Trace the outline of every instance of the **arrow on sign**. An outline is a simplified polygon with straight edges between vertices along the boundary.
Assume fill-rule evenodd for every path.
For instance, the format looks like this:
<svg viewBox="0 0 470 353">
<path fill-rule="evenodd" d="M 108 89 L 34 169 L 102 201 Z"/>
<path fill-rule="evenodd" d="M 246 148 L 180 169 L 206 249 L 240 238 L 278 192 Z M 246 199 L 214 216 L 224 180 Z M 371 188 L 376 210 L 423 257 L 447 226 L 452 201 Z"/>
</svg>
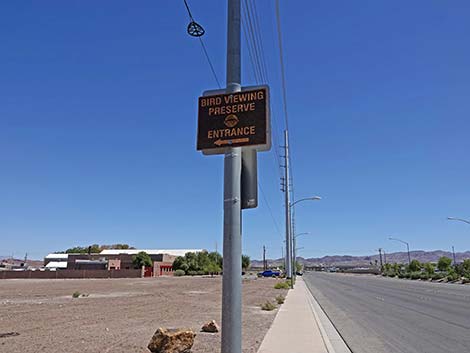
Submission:
<svg viewBox="0 0 470 353">
<path fill-rule="evenodd" d="M 249 142 L 249 138 L 237 138 L 239 139 L 223 140 L 218 139 L 218 140 L 213 143 L 218 146 L 225 145 L 229 145 L 239 143 Z"/>
</svg>

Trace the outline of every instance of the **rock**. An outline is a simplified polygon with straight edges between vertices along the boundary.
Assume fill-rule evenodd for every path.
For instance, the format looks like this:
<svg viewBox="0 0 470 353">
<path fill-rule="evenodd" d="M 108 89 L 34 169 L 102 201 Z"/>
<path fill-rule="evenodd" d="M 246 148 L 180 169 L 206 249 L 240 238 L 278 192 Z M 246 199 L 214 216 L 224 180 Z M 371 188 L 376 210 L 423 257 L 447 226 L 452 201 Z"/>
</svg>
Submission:
<svg viewBox="0 0 470 353">
<path fill-rule="evenodd" d="M 201 331 L 204 332 L 215 333 L 220 331 L 220 329 L 215 320 L 211 320 L 211 321 L 202 326 Z"/>
<path fill-rule="evenodd" d="M 148 345 L 149 350 L 154 353 L 189 353 L 194 343 L 194 339 L 196 335 L 191 329 L 172 329 L 158 328 L 154 334 Z"/>
</svg>

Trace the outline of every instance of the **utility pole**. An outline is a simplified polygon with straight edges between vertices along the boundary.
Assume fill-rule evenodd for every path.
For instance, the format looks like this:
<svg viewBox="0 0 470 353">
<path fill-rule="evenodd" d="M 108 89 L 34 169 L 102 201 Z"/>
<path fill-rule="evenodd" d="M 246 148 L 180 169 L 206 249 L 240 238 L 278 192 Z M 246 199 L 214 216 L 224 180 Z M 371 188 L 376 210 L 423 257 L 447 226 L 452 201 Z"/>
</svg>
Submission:
<svg viewBox="0 0 470 353">
<path fill-rule="evenodd" d="M 296 240 L 294 228 L 293 226 L 291 230 L 292 246 L 293 255 L 292 264 L 292 269 L 293 277 L 295 280 L 297 275 L 296 256 L 297 258 L 296 251 Z M 293 282 L 292 280 L 291 285 Z"/>
<path fill-rule="evenodd" d="M 224 159 L 224 214 L 223 259 L 222 316 L 221 353 L 241 353 L 242 333 L 242 298 L 241 289 L 242 285 L 241 242 L 241 187 L 242 147 L 227 148 Z M 232 93 L 241 91 L 241 0 L 228 0 L 227 39 L 227 60 L 226 93 Z"/>
<path fill-rule="evenodd" d="M 457 264 L 456 259 L 455 251 L 454 246 L 452 246 L 452 250 L 453 256 L 454 265 L 456 265 Z"/>
<path fill-rule="evenodd" d="M 263 246 L 263 270 L 266 270 L 267 269 L 266 258 L 266 249 L 264 245 Z"/>
<path fill-rule="evenodd" d="M 407 247 L 408 259 L 408 265 L 410 265 L 411 261 L 409 246 L 409 245 L 410 244 L 406 243 Z"/>
<path fill-rule="evenodd" d="M 285 263 L 284 250 L 284 246 L 281 246 L 281 258 L 284 259 L 284 271 L 286 268 Z"/>
<path fill-rule="evenodd" d="M 295 228 L 295 210 L 292 206 L 292 201 L 289 208 L 290 212 L 291 232 L 290 238 L 291 236 L 292 258 L 292 276 L 291 287 L 292 289 L 295 282 L 297 274 L 296 259 L 297 255 L 296 254 L 296 241 L 295 237 L 296 233 Z"/>
<path fill-rule="evenodd" d="M 292 278 L 292 247 L 291 224 L 291 215 L 290 198 L 290 194 L 289 157 L 288 132 L 286 129 L 284 132 L 284 146 L 285 152 L 284 156 L 285 160 L 284 166 L 285 172 L 284 178 L 285 186 L 284 190 L 285 194 L 285 212 L 286 234 L 286 278 Z"/>
<path fill-rule="evenodd" d="M 383 267 L 382 254 L 382 248 L 379 248 L 378 250 L 380 258 L 380 264 L 381 272 Z"/>
</svg>

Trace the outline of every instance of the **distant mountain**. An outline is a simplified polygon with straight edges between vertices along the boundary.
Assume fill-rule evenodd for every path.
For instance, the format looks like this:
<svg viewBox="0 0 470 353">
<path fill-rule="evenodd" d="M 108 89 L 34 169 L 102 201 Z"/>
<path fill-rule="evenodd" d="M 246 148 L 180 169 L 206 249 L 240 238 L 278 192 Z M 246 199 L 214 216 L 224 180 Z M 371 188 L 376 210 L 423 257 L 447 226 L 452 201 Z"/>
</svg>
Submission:
<svg viewBox="0 0 470 353">
<path fill-rule="evenodd" d="M 24 259 L 11 258 L 11 256 L 0 256 L 0 262 L 3 262 L 12 264 L 19 265 L 22 263 L 24 263 Z M 44 261 L 42 260 L 30 260 L 28 259 L 26 263 L 27 263 L 27 266 L 32 267 L 42 267 L 44 263 Z"/>
<path fill-rule="evenodd" d="M 370 265 L 371 261 L 375 265 L 375 261 L 380 262 L 379 254 L 373 254 L 375 255 L 363 256 L 340 255 L 326 256 L 319 258 L 305 258 L 299 257 L 298 261 L 307 266 L 325 265 L 330 266 L 346 265 L 349 266 L 365 266 Z M 440 257 L 445 256 L 453 259 L 453 255 L 451 252 L 439 250 L 431 251 L 419 251 L 411 251 L 410 254 L 411 259 L 415 259 L 421 262 L 437 262 Z M 408 256 L 407 252 L 397 252 L 383 255 L 381 260 L 391 263 L 408 263 Z M 459 262 L 470 258 L 470 251 L 465 251 L 467 252 L 456 253 L 456 261 Z M 268 266 L 280 266 L 284 261 L 283 257 L 279 259 L 268 259 Z M 263 265 L 262 261 L 258 260 L 252 260 L 251 263 L 252 267 L 262 267 Z"/>
</svg>

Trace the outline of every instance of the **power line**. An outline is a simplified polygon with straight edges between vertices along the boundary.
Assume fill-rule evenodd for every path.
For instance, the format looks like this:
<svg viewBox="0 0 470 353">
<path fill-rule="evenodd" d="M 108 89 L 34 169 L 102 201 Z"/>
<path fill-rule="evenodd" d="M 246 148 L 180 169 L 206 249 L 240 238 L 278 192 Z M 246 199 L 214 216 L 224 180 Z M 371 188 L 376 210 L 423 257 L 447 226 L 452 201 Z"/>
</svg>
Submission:
<svg viewBox="0 0 470 353">
<path fill-rule="evenodd" d="M 189 17 L 191 21 L 188 27 L 188 33 L 192 36 L 198 37 L 204 54 L 210 67 L 212 73 L 217 84 L 220 89 L 221 85 L 209 55 L 203 40 L 202 36 L 205 32 L 203 28 L 197 23 L 195 21 L 193 17 L 188 4 L 186 0 L 183 0 Z"/>
<path fill-rule="evenodd" d="M 264 70 L 264 74 L 267 82 L 269 80 L 265 57 L 263 42 L 260 29 L 259 21 L 259 17 L 256 6 L 256 2 L 254 0 L 250 0 L 251 7 L 253 14 L 253 19 L 255 30 L 255 34 L 257 35 L 259 50 L 260 48 L 262 62 Z"/>
<path fill-rule="evenodd" d="M 254 41 L 260 55 L 260 71 L 262 71 L 264 75 L 265 82 L 269 82 L 269 79 L 266 61 L 265 57 L 264 48 L 260 27 L 259 15 L 256 6 L 256 1 L 250 0 L 245 0 L 245 2 L 250 4 L 249 8 L 246 4 L 249 19 L 253 21 L 254 35 Z M 273 140 L 275 144 L 279 139 L 278 131 L 280 131 L 277 121 L 276 115 L 272 114 L 273 127 L 271 125 L 271 129 L 273 133 Z M 277 148 L 274 151 L 275 155 L 278 165 L 280 165 L 280 157 Z"/>
<path fill-rule="evenodd" d="M 276 229 L 279 235 L 282 237 L 282 233 L 281 232 L 278 224 L 275 218 L 269 203 L 266 197 L 266 195 L 264 191 L 260 182 L 261 181 L 258 181 L 258 185 L 260 189 L 262 196 L 266 204 Z"/>
<path fill-rule="evenodd" d="M 199 39 L 204 53 L 208 62 L 213 75 L 217 84 L 219 88 L 222 88 L 219 80 L 216 73 L 213 65 L 211 61 L 209 56 L 202 38 L 200 36 Z"/>
<path fill-rule="evenodd" d="M 247 24 L 253 45 L 255 56 L 256 61 L 260 72 L 261 73 L 262 83 L 267 83 L 267 76 L 266 78 L 261 49 L 258 40 L 259 35 L 258 35 L 256 30 L 256 26 L 254 22 L 252 11 L 252 6 L 250 6 L 248 0 L 244 1 Z"/>
<path fill-rule="evenodd" d="M 279 0 L 276 0 L 276 14 L 277 30 L 278 38 L 279 52 L 281 71 L 281 80 L 283 101 L 285 121 L 286 130 L 288 131 L 288 120 L 287 97 L 285 77 L 285 70 L 282 40 L 281 26 L 280 15 L 280 5 Z M 292 199 L 294 199 L 294 186 L 292 168 L 292 163 L 289 163 L 290 180 L 285 182 L 291 182 L 292 186 L 291 191 Z M 288 162 L 291 162 L 290 157 Z"/>
<path fill-rule="evenodd" d="M 248 0 L 243 0 L 244 7 L 244 11 L 245 25 L 244 23 L 245 34 L 248 38 L 248 41 L 251 45 L 248 46 L 251 51 L 253 58 L 252 62 L 253 66 L 257 69 L 258 77 L 258 84 L 266 82 L 262 68 L 261 60 L 259 50 L 254 32 L 253 24 L 251 18 L 251 13 L 250 8 L 248 5 Z"/>
<path fill-rule="evenodd" d="M 249 56 L 254 77 L 257 84 L 267 82 L 266 70 L 262 68 L 266 65 L 262 64 L 264 59 L 262 51 L 258 44 L 256 39 L 260 37 L 259 31 L 257 35 L 253 32 L 257 29 L 259 30 L 259 26 L 253 25 L 252 16 L 250 8 L 248 5 L 248 0 L 244 0 L 244 12 L 243 10 L 244 21 L 242 21 L 242 26 L 244 31 L 244 35 L 247 46 Z M 258 185 L 263 198 L 278 234 L 282 237 L 279 226 L 274 215 L 271 207 L 260 181 L 258 179 Z M 280 164 L 280 159 L 277 153 L 277 148 L 274 148 L 275 154 L 275 160 L 277 155 L 278 165 Z"/>
<path fill-rule="evenodd" d="M 267 68 L 262 41 L 262 37 L 260 32 L 259 17 L 257 11 L 256 6 L 254 1 L 244 0 L 244 17 L 243 28 L 253 72 L 257 84 L 268 83 L 269 79 L 267 72 Z M 277 119 L 277 115 L 272 112 L 271 114 L 273 123 L 270 130 L 273 132 L 273 143 L 275 146 L 273 149 L 275 163 L 278 167 L 279 176 L 281 176 L 281 172 L 279 168 L 281 163 L 279 153 L 277 149 L 279 138 L 279 127 Z"/>
<path fill-rule="evenodd" d="M 194 20 L 193 17 L 191 13 L 190 9 L 186 0 L 183 0 L 189 16 L 191 20 L 195 21 Z"/>
<path fill-rule="evenodd" d="M 247 23 L 248 22 L 246 10 L 242 12 L 244 16 L 244 21 L 242 21 L 243 32 L 249 56 L 251 62 L 251 66 L 253 73 L 254 79 L 258 85 L 261 81 L 262 81 L 260 71 L 259 73 L 258 67 L 255 63 L 254 55 L 253 51 L 255 50 L 252 47 L 252 43 L 249 38 L 250 38 L 250 36 L 248 32 Z"/>
<path fill-rule="evenodd" d="M 281 77 L 282 91 L 284 108 L 285 122 L 286 128 L 288 131 L 288 120 L 287 99 L 285 79 L 285 74 L 283 54 L 282 37 L 281 33 L 280 10 L 279 0 L 276 0 L 276 13 L 277 27 L 278 39 L 280 59 L 281 71 Z"/>
<path fill-rule="evenodd" d="M 257 84 L 268 83 L 269 79 L 262 41 L 262 37 L 260 32 L 259 17 L 254 2 L 249 2 L 249 0 L 244 0 L 244 22 L 242 23 L 244 31 L 245 40 L 247 44 L 248 52 L 250 58 L 253 74 L 257 83 Z M 277 143 L 278 143 L 277 124 L 276 115 L 272 114 L 272 119 L 274 123 L 274 130 L 271 126 L 273 133 L 273 141 L 274 145 L 273 152 L 275 165 L 277 166 L 277 172 L 281 177 L 281 171 L 280 167 L 281 163 Z M 260 181 L 258 184 L 274 225 L 279 235 L 282 237 L 280 229 Z"/>
</svg>

